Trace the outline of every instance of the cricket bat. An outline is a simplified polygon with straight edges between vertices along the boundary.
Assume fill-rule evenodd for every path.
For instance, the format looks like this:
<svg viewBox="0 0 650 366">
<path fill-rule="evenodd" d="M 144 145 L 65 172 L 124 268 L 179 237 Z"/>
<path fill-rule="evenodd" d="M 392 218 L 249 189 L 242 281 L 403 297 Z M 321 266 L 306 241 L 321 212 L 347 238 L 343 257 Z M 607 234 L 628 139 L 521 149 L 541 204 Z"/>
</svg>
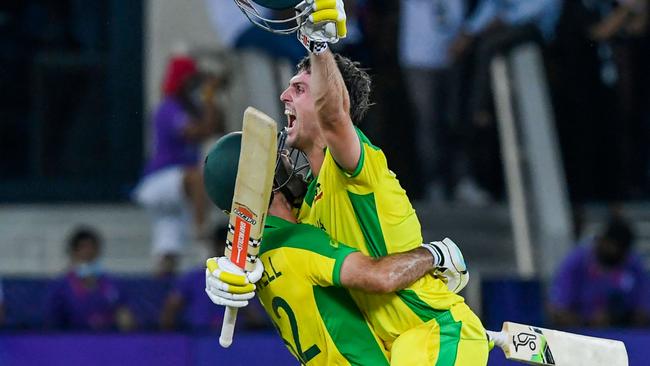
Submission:
<svg viewBox="0 0 650 366">
<path fill-rule="evenodd" d="M 535 365 L 580 366 L 628 366 L 628 359 L 624 342 L 613 340 L 586 336 L 554 330 L 547 329 L 505 321 L 500 332 L 487 331 L 492 341 L 503 350 L 507 359 Z"/>
<path fill-rule="evenodd" d="M 261 239 L 270 199 L 276 162 L 277 148 L 277 123 L 271 118 L 253 107 L 249 107 L 244 111 L 241 147 L 233 199 L 229 219 L 228 231 L 225 254 L 233 264 L 246 271 L 250 271 L 254 268 L 253 264 L 258 255 Z M 232 342 L 237 313 L 237 308 L 226 307 L 219 341 L 221 346 L 225 348 L 230 346 Z"/>
</svg>

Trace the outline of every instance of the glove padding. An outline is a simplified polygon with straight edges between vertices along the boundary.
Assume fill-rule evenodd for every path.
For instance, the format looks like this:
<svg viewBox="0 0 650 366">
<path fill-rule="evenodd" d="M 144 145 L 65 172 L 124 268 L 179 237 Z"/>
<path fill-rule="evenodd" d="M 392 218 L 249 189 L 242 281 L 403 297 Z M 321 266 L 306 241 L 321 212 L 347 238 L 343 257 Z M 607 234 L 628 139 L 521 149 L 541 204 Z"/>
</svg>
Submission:
<svg viewBox="0 0 650 366">
<path fill-rule="evenodd" d="M 462 253 L 456 244 L 450 238 L 446 238 L 441 241 L 435 241 L 421 245 L 431 252 L 434 258 L 438 258 L 438 262 L 433 272 L 444 281 L 451 292 L 458 293 L 466 286 L 469 280 L 469 273 Z"/>
<path fill-rule="evenodd" d="M 307 24 L 310 24 L 314 26 L 322 26 L 325 35 L 329 38 L 336 38 L 336 41 L 341 38 L 345 38 L 347 34 L 346 21 L 347 20 L 343 0 L 306 0 L 307 3 L 313 6 L 313 12 L 309 15 Z M 316 41 L 326 41 L 332 43 L 334 42 L 328 40 L 311 38 Z"/>
<path fill-rule="evenodd" d="M 231 262 L 225 257 L 213 258 L 209 258 L 206 262 L 206 286 L 205 290 L 208 296 L 214 304 L 238 308 L 244 307 L 248 305 L 248 300 L 254 297 L 255 286 L 254 283 L 260 280 L 264 270 L 263 264 L 259 258 L 255 260 L 255 269 L 251 272 L 245 272 Z"/>
<path fill-rule="evenodd" d="M 297 38 L 309 52 L 318 54 L 323 52 L 328 48 L 326 43 L 334 43 L 338 42 L 340 38 L 345 38 L 347 34 L 346 23 L 346 17 L 343 0 L 305 0 L 296 7 L 296 11 L 300 13 L 308 6 L 312 7 L 312 12 L 308 16 L 304 23 L 297 32 Z"/>
</svg>

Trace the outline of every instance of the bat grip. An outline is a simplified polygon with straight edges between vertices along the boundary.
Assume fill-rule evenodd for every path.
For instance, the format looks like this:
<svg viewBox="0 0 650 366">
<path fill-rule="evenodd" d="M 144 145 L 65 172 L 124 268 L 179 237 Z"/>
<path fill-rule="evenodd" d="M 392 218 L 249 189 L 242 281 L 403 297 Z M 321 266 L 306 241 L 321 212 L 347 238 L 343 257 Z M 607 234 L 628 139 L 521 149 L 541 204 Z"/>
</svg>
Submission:
<svg viewBox="0 0 650 366">
<path fill-rule="evenodd" d="M 233 336 L 237 315 L 238 308 L 233 307 L 226 307 L 220 336 L 219 341 L 220 345 L 224 348 L 228 348 L 232 344 Z"/>
<path fill-rule="evenodd" d="M 486 332 L 491 340 L 493 341 L 495 345 L 499 346 L 500 348 L 504 349 L 508 347 L 507 342 L 507 337 L 505 333 L 503 332 L 499 332 L 486 330 Z"/>
</svg>

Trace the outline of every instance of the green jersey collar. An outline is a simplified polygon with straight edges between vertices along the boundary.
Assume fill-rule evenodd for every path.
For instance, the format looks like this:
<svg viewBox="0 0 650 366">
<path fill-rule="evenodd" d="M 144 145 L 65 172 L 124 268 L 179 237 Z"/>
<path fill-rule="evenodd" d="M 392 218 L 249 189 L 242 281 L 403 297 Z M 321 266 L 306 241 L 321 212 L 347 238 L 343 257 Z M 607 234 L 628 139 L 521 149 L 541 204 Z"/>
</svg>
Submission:
<svg viewBox="0 0 650 366">
<path fill-rule="evenodd" d="M 294 224 L 277 216 L 268 215 L 266 219 L 265 226 L 266 227 L 275 228 L 279 228 L 289 226 Z"/>
</svg>

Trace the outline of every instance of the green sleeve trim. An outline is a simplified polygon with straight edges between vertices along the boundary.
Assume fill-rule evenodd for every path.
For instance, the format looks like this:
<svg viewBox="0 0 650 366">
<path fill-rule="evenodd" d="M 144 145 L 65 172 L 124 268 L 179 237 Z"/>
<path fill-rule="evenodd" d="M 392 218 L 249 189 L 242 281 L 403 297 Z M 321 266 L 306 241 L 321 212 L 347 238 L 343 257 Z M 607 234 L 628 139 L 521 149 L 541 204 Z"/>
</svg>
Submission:
<svg viewBox="0 0 650 366">
<path fill-rule="evenodd" d="M 380 151 L 381 149 L 372 143 L 366 135 L 358 128 L 356 128 L 357 133 L 361 141 L 361 142 L 366 144 L 374 150 L 376 151 Z"/>
<path fill-rule="evenodd" d="M 356 169 L 351 173 L 346 173 L 346 176 L 348 176 L 348 178 L 353 178 L 359 175 L 364 165 L 365 157 L 365 148 L 363 140 L 361 139 L 360 130 L 356 129 L 358 137 L 359 137 L 360 145 L 360 155 L 358 163 Z"/>
<path fill-rule="evenodd" d="M 343 168 L 339 164 L 332 155 L 332 159 L 340 171 L 345 174 L 349 178 L 354 178 L 360 174 L 364 164 L 365 156 L 365 149 L 364 144 L 368 143 L 363 140 L 362 136 L 365 137 L 358 128 L 354 127 L 357 133 L 360 147 L 360 155 L 359 160 L 355 169 L 353 172 L 348 172 Z M 330 154 L 331 156 L 331 151 Z M 367 142 L 367 138 L 366 139 Z"/>
<path fill-rule="evenodd" d="M 348 292 L 342 288 L 313 286 L 313 293 L 319 313 L 327 331 L 340 354 L 352 365 L 358 366 L 367 365 L 388 366 L 389 362 L 377 339 L 372 332 L 361 312 Z"/>
<path fill-rule="evenodd" d="M 376 257 L 386 256 L 388 254 L 377 211 L 374 193 L 362 195 L 356 194 L 348 191 L 348 195 L 353 208 L 356 219 L 359 225 L 365 240 L 366 247 L 371 256 Z"/>
<path fill-rule="evenodd" d="M 340 280 L 340 273 L 342 265 L 346 258 L 352 253 L 357 252 L 357 250 L 346 246 L 342 244 L 339 244 L 339 252 L 338 257 L 335 262 L 332 275 L 333 280 L 333 284 L 338 287 L 342 287 Z"/>
</svg>

